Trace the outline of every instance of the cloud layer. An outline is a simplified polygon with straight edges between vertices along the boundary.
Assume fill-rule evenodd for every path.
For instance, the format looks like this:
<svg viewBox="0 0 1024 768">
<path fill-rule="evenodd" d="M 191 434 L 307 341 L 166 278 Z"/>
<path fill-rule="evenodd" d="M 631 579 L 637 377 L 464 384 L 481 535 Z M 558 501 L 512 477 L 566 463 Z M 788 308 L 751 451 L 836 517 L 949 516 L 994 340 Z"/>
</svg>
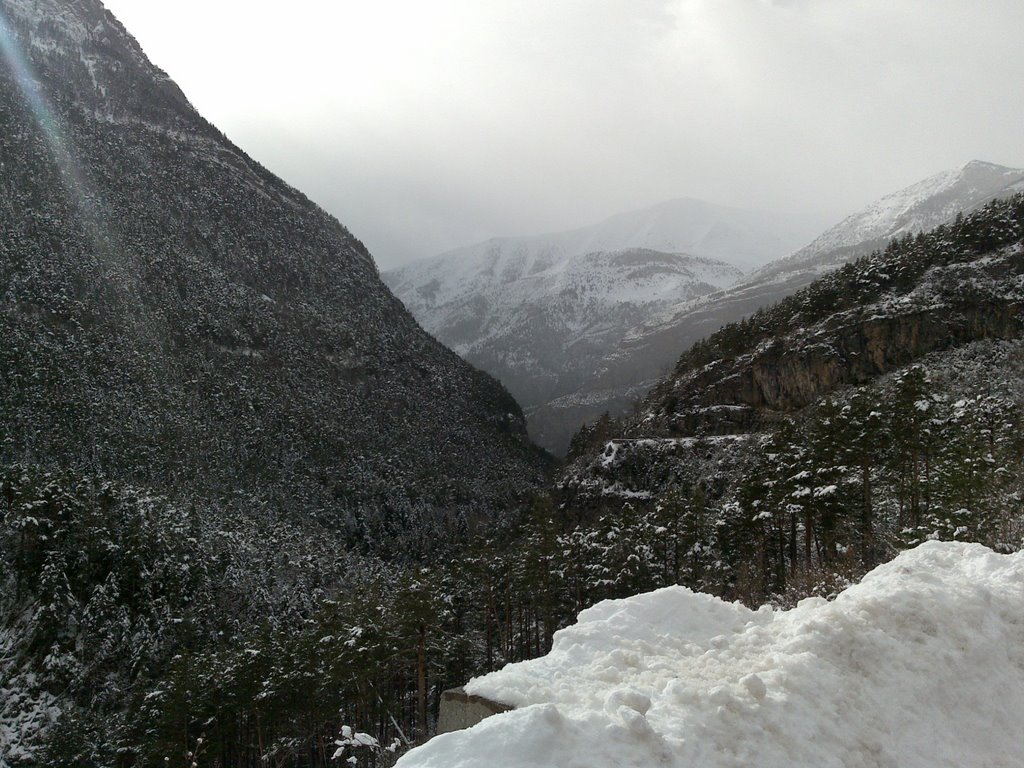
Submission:
<svg viewBox="0 0 1024 768">
<path fill-rule="evenodd" d="M 176 79 L 199 109 L 247 151 L 334 213 L 368 244 L 383 268 L 493 235 L 527 233 L 582 225 L 616 212 L 683 195 L 743 206 L 785 210 L 818 210 L 834 218 L 928 174 L 977 158 L 1024 165 L 1023 49 L 1024 5 L 1017 0 L 900 0 L 509 0 L 292 1 L 285 16 L 280 3 L 215 0 L 108 0 L 107 4 L 138 38 L 151 57 Z"/>
</svg>

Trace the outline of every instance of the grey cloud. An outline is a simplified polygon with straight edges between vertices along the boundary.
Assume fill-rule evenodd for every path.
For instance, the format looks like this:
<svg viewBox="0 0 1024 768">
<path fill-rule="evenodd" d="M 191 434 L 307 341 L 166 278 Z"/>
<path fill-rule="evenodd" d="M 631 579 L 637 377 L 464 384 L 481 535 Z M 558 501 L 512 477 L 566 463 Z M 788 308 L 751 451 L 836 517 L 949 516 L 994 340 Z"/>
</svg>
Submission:
<svg viewBox="0 0 1024 768">
<path fill-rule="evenodd" d="M 870 0 L 525 0 L 479 3 L 439 0 L 430 14 L 408 5 L 416 29 L 403 29 L 402 2 L 389 18 L 365 18 L 365 50 L 352 57 L 328 33 L 362 6 L 297 0 L 303 23 L 292 24 L 254 2 L 246 27 L 294 53 L 263 67 L 268 48 L 232 33 L 228 0 L 111 0 L 139 23 L 125 19 L 144 45 L 221 128 L 240 145 L 334 213 L 369 245 L 383 268 L 493 235 L 528 233 L 584 225 L 616 212 L 684 195 L 747 207 L 822 211 L 834 218 L 931 173 L 977 158 L 1009 165 L 1023 165 L 1024 61 L 1018 37 L 1024 26 L 1024 5 L 1015 0 L 908 0 L 885 4 Z M 173 32 L 172 6 L 196 24 L 226 25 L 216 52 L 156 37 Z M 161 25 L 146 26 L 145 3 L 165 10 Z M 232 62 L 232 78 L 219 76 L 226 61 Z M 434 15 L 444 20 L 444 28 L 430 28 Z"/>
</svg>

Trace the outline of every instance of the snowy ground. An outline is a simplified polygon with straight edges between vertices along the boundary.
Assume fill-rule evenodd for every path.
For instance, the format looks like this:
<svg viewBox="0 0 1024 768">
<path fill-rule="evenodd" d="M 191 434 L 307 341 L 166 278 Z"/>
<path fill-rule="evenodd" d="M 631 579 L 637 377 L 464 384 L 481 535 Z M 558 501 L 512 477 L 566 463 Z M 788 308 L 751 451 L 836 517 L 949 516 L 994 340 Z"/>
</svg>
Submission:
<svg viewBox="0 0 1024 768">
<path fill-rule="evenodd" d="M 472 681 L 466 691 L 520 707 L 464 731 L 442 735 L 399 760 L 398 768 L 620 768 L 636 766 L 723 768 L 727 766 L 843 768 L 1017 768 L 1024 763 L 1024 553 L 999 555 L 979 545 L 930 542 L 879 568 L 831 602 L 807 599 L 790 611 L 751 610 L 677 587 L 598 605 L 582 613 L 577 624 L 557 634 L 551 654 Z"/>
</svg>

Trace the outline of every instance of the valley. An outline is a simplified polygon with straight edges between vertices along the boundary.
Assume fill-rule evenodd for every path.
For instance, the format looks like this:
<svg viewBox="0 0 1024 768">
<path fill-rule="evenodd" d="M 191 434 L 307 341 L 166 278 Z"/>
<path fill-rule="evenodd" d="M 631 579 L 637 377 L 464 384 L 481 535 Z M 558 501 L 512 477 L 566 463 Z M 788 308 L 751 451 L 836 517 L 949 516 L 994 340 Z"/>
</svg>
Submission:
<svg viewBox="0 0 1024 768">
<path fill-rule="evenodd" d="M 264 166 L 208 121 L 100 0 L 0 0 L 0 768 L 258 768 L 438 768 L 664 765 L 1013 765 L 1024 678 L 1020 549 L 1024 546 L 1024 171 L 976 160 L 882 197 L 829 228 L 820 215 L 731 207 L 684 196 L 552 234 L 498 237 L 388 269 L 336 216 Z M 437 737 L 444 691 L 462 687 L 497 714 L 469 730 Z"/>
<path fill-rule="evenodd" d="M 524 407 L 532 438 L 557 455 L 564 455 L 576 430 L 604 414 L 623 416 L 667 371 L 686 349 L 730 322 L 739 321 L 801 289 L 819 277 L 904 235 L 927 231 L 1000 196 L 1010 195 L 1024 186 L 1024 171 L 975 161 L 884 197 L 811 240 L 812 219 L 732 210 L 685 199 L 614 218 L 592 228 L 542 237 L 496 240 L 418 262 L 383 277 L 426 330 L 469 361 L 501 380 Z M 704 259 L 726 260 L 703 279 L 683 267 L 685 256 L 658 252 L 666 243 L 699 263 Z M 648 246 L 655 250 L 634 251 L 626 269 L 623 255 L 594 250 L 609 243 Z"/>
</svg>

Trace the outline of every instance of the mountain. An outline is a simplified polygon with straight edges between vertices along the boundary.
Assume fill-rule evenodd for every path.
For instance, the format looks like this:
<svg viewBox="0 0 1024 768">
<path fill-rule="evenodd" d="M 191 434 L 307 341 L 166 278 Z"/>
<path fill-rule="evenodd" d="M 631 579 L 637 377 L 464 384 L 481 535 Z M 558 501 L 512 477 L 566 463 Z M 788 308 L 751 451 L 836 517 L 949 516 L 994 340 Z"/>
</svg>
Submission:
<svg viewBox="0 0 1024 768">
<path fill-rule="evenodd" d="M 971 161 L 962 167 L 942 172 L 878 200 L 829 229 L 809 244 L 788 256 L 765 265 L 750 276 L 743 284 L 762 282 L 798 271 L 809 270 L 822 274 L 878 248 L 883 248 L 891 240 L 901 236 L 930 230 L 997 197 L 1006 196 L 1016 189 L 1024 187 L 1024 170 L 1009 168 L 981 161 Z"/>
<path fill-rule="evenodd" d="M 540 236 L 496 239 L 420 261 L 384 275 L 385 280 L 424 327 L 466 359 L 498 377 L 527 410 L 531 434 L 544 446 L 561 453 L 581 419 L 550 420 L 547 404 L 572 393 L 587 392 L 598 361 L 614 351 L 628 331 L 678 304 L 735 283 L 743 270 L 790 251 L 814 230 L 799 218 L 718 206 L 696 200 L 682 199 L 615 216 L 590 227 Z"/>
<path fill-rule="evenodd" d="M 888 246 L 824 276 L 792 296 L 742 322 L 729 324 L 683 354 L 673 372 L 654 387 L 633 417 L 583 430 L 574 442 L 571 461 L 557 484 L 561 512 L 568 520 L 618 519 L 623 551 L 651 550 L 657 560 L 669 543 L 637 542 L 630 537 L 667 529 L 688 554 L 671 556 L 687 585 L 755 603 L 818 585 L 830 590 L 827 573 L 849 579 L 908 546 L 936 538 L 980 541 L 1004 552 L 1019 549 L 1024 520 L 1015 504 L 1024 483 L 1020 421 L 1024 372 L 1024 194 L 997 201 L 926 234 L 906 235 Z"/>
<path fill-rule="evenodd" d="M 528 484 L 542 463 L 526 439 L 519 410 L 507 391 L 425 335 L 384 286 L 366 249 L 338 222 L 252 161 L 195 113 L 176 86 L 147 62 L 135 43 L 98 2 L 7 2 L 1 8 L 15 38 L 6 49 L 3 89 L 4 199 L 0 205 L 3 227 L 3 366 L 4 460 L 25 458 L 115 472 L 166 490 L 220 494 L 244 481 L 283 505 L 301 502 L 310 514 L 326 514 L 341 526 L 391 504 L 397 516 L 416 508 L 465 512 L 497 502 L 496 489 Z"/>
<path fill-rule="evenodd" d="M 554 265 L 517 263 L 513 268 L 499 259 L 482 275 L 478 259 L 460 265 L 470 272 L 457 279 L 451 264 L 434 262 L 388 277 L 397 295 L 405 297 L 406 306 L 423 321 L 424 327 L 469 361 L 501 378 L 519 401 L 530 407 L 587 385 L 593 374 L 593 365 L 617 345 L 627 331 L 657 311 L 685 297 L 695 297 L 735 282 L 741 272 L 722 262 L 692 256 L 638 249 L 591 252 L 562 257 Z M 549 424 L 531 424 L 534 437 L 554 450 L 565 446 L 552 442 Z M 496 280 L 491 275 L 505 275 Z"/>
<path fill-rule="evenodd" d="M 417 569 L 476 529 L 510 516 L 544 479 L 549 458 L 528 441 L 521 411 L 506 389 L 428 336 L 381 281 L 369 252 L 339 222 L 253 161 L 202 118 L 98 0 L 0 0 L 0 428 L 0 764 L 41 756 L 53 765 L 155 764 L 192 737 L 190 713 L 159 697 L 193 653 L 245 654 L 276 633 L 293 637 L 310 617 L 328 614 L 371 580 L 379 587 L 374 607 L 391 598 L 406 568 Z M 274 711 L 275 734 L 307 739 L 293 701 Z M 333 690 L 329 717 L 354 694 Z M 395 682 L 394 659 L 385 659 L 379 675 Z M 224 741 L 226 765 L 242 762 Z M 265 691 L 258 706 L 278 706 Z M 253 691 L 236 701 L 257 702 Z"/>
<path fill-rule="evenodd" d="M 826 231 L 806 246 L 751 273 L 729 288 L 676 304 L 627 333 L 619 345 L 594 366 L 595 376 L 588 386 L 544 404 L 544 414 L 530 413 L 532 420 L 575 422 L 591 421 L 604 411 L 623 413 L 623 405 L 651 387 L 682 351 L 728 323 L 737 321 L 800 290 L 821 275 L 881 247 L 894 238 L 931 229 L 1000 196 L 1010 194 L 1024 185 L 1024 171 L 976 161 L 959 168 L 942 173 L 882 198 Z"/>
</svg>

